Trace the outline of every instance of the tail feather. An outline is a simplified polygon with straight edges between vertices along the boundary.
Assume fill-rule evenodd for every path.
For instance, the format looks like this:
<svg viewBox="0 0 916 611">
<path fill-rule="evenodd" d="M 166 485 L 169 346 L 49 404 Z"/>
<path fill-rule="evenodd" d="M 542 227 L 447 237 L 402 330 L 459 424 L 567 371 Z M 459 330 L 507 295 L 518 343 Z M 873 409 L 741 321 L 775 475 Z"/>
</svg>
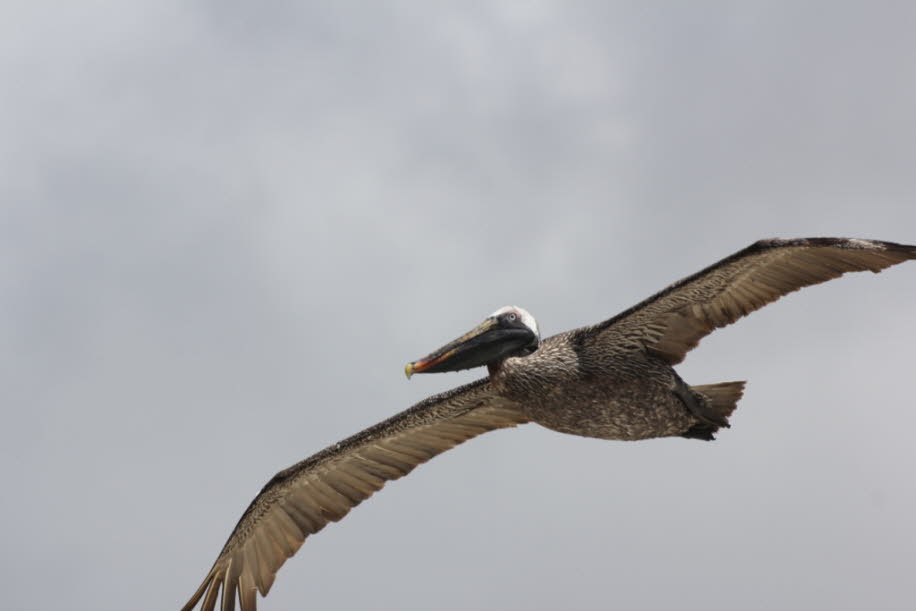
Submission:
<svg viewBox="0 0 916 611">
<path fill-rule="evenodd" d="M 746 381 L 736 381 L 705 385 L 690 386 L 690 390 L 702 396 L 709 402 L 706 407 L 717 416 L 717 420 L 725 422 L 726 428 L 728 419 L 735 409 L 743 394 Z M 694 438 L 706 440 L 714 440 L 714 434 L 720 427 L 714 424 L 702 422 L 687 430 L 682 436 L 688 438 Z"/>
</svg>

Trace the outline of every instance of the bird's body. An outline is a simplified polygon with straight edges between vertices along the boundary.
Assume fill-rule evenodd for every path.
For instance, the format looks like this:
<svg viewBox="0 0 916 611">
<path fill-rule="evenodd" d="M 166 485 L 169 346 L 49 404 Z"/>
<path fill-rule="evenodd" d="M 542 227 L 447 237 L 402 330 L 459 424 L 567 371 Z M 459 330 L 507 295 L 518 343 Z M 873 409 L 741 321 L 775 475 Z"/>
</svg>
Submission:
<svg viewBox="0 0 916 611">
<path fill-rule="evenodd" d="M 513 402 L 529 420 L 550 429 L 579 436 L 621 440 L 635 440 L 668 436 L 680 436 L 701 423 L 674 391 L 686 386 L 671 366 L 658 358 L 644 353 L 609 350 L 605 353 L 589 344 L 587 331 L 579 330 L 560 334 L 544 340 L 538 350 L 530 356 L 509 358 L 491 369 L 490 383 L 494 393 Z"/>
<path fill-rule="evenodd" d="M 705 335 L 797 289 L 838 277 L 846 272 L 868 270 L 876 272 L 916 256 L 916 246 L 846 238 L 762 240 L 672 285 L 609 320 L 542 339 L 536 322 L 526 310 L 508 306 L 496 311 L 478 327 L 425 358 L 407 365 L 406 374 L 449 371 L 487 365 L 491 376 L 432 397 L 275 475 L 246 509 L 200 587 L 182 610 L 190 610 L 203 598 L 202 609 L 212 611 L 221 591 L 223 611 L 233 610 L 238 597 L 243 611 L 254 611 L 257 591 L 266 596 L 281 564 L 298 550 L 305 538 L 340 518 L 390 480 L 402 477 L 418 465 L 464 441 L 488 431 L 533 422 L 564 433 L 607 439 L 632 440 L 674 436 L 710 440 L 720 427 L 725 427 L 743 392 L 743 381 L 689 386 L 673 368 Z"/>
</svg>

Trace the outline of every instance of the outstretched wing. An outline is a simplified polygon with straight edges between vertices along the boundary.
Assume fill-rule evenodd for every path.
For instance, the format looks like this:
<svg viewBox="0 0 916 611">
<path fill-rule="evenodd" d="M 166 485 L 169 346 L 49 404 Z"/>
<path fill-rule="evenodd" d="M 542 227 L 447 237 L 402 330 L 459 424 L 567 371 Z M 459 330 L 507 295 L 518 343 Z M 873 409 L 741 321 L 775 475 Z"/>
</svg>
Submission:
<svg viewBox="0 0 916 611">
<path fill-rule="evenodd" d="M 679 363 L 700 340 L 715 329 L 723 327 L 793 291 L 836 278 L 847 272 L 868 270 L 875 273 L 908 259 L 916 259 L 916 246 L 861 239 L 835 238 L 803 238 L 762 240 L 674 284 L 613 318 L 582 330 L 588 340 L 608 343 L 621 350 L 645 350 L 662 358 L 671 364 Z"/>
<path fill-rule="evenodd" d="M 190 611 L 203 596 L 202 610 L 212 611 L 222 589 L 221 610 L 234 610 L 237 595 L 243 611 L 255 611 L 257 589 L 263 597 L 267 594 L 281 565 L 298 550 L 306 537 L 321 530 L 328 522 L 341 520 L 350 510 L 391 480 L 404 476 L 421 463 L 481 433 L 526 422 L 526 418 L 514 404 L 493 394 L 487 378 L 427 399 L 409 409 L 328 448 L 274 476 L 247 508 L 203 582 L 181 611 Z"/>
</svg>

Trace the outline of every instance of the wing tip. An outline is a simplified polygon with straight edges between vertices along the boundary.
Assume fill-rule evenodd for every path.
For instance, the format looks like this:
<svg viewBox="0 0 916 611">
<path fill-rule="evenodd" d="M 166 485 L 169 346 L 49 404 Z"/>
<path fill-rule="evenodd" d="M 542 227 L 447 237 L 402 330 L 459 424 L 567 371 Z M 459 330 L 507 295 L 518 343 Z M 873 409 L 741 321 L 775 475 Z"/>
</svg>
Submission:
<svg viewBox="0 0 916 611">
<path fill-rule="evenodd" d="M 213 611 L 223 581 L 223 577 L 220 573 L 221 569 L 217 563 L 207 575 L 199 587 L 184 606 L 181 609 L 181 611 L 192 611 L 203 596 L 203 602 L 201 606 L 201 611 Z"/>
<path fill-rule="evenodd" d="M 212 569 L 205 578 L 199 587 L 181 609 L 180 611 L 191 611 L 197 604 L 209 586 L 210 586 L 214 576 Z"/>
</svg>

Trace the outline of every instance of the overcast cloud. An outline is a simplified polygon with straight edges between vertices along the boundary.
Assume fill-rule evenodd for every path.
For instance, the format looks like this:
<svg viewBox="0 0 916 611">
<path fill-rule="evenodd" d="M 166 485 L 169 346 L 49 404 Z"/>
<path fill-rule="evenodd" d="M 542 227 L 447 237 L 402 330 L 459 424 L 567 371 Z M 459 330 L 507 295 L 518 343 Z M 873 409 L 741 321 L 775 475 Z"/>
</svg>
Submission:
<svg viewBox="0 0 916 611">
<path fill-rule="evenodd" d="M 916 243 L 916 5 L 905 3 L 301 2 L 31 2 L 8 0 L 0 6 L 0 477 L 0 584 L 6 609 L 177 609 L 197 587 L 245 506 L 273 473 L 436 392 L 483 375 L 479 372 L 403 378 L 402 366 L 463 332 L 499 306 L 516 303 L 534 312 L 545 335 L 600 320 L 763 236 L 845 235 Z M 676 438 L 635 443 L 586 440 L 530 426 L 483 436 L 440 457 L 385 490 L 312 539 L 282 569 L 262 609 L 913 609 L 916 561 L 913 343 L 916 339 L 916 263 L 806 289 L 709 338 L 677 369 L 692 384 L 749 379 L 732 426 L 714 444 Z"/>
</svg>

